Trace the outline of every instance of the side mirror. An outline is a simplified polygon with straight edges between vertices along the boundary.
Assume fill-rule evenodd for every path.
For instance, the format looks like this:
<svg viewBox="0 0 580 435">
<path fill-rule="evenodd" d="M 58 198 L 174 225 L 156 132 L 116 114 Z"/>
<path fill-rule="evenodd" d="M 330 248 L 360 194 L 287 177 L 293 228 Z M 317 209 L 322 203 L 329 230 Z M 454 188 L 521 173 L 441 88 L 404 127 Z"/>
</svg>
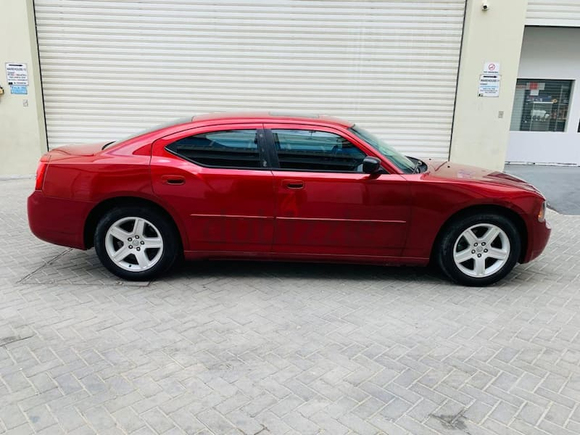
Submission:
<svg viewBox="0 0 580 435">
<path fill-rule="evenodd" d="M 368 156 L 364 158 L 363 163 L 363 172 L 367 174 L 375 174 L 381 171 L 381 164 L 380 160 L 375 157 L 372 157 Z"/>
</svg>

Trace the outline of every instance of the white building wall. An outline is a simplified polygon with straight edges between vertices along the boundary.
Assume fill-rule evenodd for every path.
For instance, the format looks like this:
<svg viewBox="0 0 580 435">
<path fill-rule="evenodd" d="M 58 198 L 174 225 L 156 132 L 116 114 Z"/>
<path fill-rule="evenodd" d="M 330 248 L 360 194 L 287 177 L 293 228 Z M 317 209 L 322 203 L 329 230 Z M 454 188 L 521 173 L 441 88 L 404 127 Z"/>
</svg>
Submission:
<svg viewBox="0 0 580 435">
<path fill-rule="evenodd" d="M 512 162 L 559 163 L 580 164 L 580 135 L 578 131 L 580 119 L 580 28 L 526 27 L 518 75 L 519 78 L 540 79 L 574 80 L 567 124 L 564 132 L 531 132 L 511 131 L 508 150 L 506 160 Z"/>
<path fill-rule="evenodd" d="M 0 84 L 5 92 L 0 98 L 0 177 L 8 177 L 34 174 L 40 154 L 46 151 L 46 143 L 43 106 L 41 90 L 32 0 L 2 0 L 0 18 Z M 28 95 L 12 95 L 7 82 L 5 63 L 26 63 L 29 77 Z"/>
<path fill-rule="evenodd" d="M 462 50 L 451 150 L 451 161 L 498 170 L 503 170 L 509 135 L 510 120 L 512 109 L 525 19 L 527 0 L 511 0 L 507 1 L 490 1 L 488 11 L 482 11 L 482 1 L 469 1 L 466 14 L 465 31 Z M 499 97 L 480 97 L 478 92 L 480 76 L 486 62 L 496 62 L 500 64 L 501 83 Z"/>
</svg>

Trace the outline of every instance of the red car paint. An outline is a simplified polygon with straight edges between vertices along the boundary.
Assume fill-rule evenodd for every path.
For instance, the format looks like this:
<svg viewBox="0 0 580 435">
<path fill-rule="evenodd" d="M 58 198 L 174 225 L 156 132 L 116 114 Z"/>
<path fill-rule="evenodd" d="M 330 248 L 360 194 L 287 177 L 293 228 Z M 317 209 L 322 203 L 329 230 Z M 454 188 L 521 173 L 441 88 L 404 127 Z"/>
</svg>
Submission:
<svg viewBox="0 0 580 435">
<path fill-rule="evenodd" d="M 406 174 L 349 130 L 351 123 L 331 118 L 308 118 L 257 114 L 199 116 L 188 122 L 160 129 L 103 149 L 103 144 L 60 147 L 42 157 L 44 175 L 37 188 L 27 201 L 30 229 L 38 237 L 48 242 L 87 250 L 92 244 L 89 215 L 104 201 L 119 198 L 123 201 L 133 198 L 143 199 L 159 205 L 171 216 L 179 230 L 186 258 L 240 258 L 289 259 L 425 265 L 429 260 L 439 231 L 453 215 L 471 207 L 492 206 L 507 209 L 519 217 L 524 228 L 523 252 L 519 262 L 527 262 L 540 255 L 548 241 L 550 230 L 546 222 L 537 219 L 545 199 L 536 189 L 523 181 L 503 173 L 446 162 L 428 162 L 428 171 L 416 174 Z M 249 129 L 304 128 L 337 133 L 347 139 L 367 154 L 378 158 L 388 173 L 380 174 L 285 171 L 273 169 L 225 169 L 202 167 L 173 155 L 164 148 L 167 144 L 191 134 L 239 128 Z"/>
</svg>

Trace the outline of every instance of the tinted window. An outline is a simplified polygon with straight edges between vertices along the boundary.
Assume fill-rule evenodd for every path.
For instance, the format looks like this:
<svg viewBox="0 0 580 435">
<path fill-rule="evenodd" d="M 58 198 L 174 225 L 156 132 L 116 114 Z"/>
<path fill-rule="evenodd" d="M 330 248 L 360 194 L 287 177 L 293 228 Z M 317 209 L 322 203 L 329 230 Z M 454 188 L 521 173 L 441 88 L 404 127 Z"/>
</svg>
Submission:
<svg viewBox="0 0 580 435">
<path fill-rule="evenodd" d="M 263 167 L 262 161 L 258 147 L 256 137 L 256 130 L 232 130 L 228 131 L 210 132 L 181 139 L 167 146 L 166 148 L 179 156 L 198 164 L 205 166 L 241 168 L 259 168 Z"/>
<path fill-rule="evenodd" d="M 336 134 L 321 131 L 272 129 L 272 131 L 281 169 L 344 172 L 362 172 L 362 163 L 366 155 L 347 140 Z"/>
</svg>

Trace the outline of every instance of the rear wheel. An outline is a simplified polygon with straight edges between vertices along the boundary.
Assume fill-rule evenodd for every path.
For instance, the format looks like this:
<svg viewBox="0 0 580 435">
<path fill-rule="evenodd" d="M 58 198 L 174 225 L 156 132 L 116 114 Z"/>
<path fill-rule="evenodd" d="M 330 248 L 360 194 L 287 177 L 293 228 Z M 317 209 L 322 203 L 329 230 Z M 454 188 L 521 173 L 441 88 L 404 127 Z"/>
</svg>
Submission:
<svg viewBox="0 0 580 435">
<path fill-rule="evenodd" d="M 124 279 L 131 280 L 149 280 L 167 271 L 174 263 L 178 254 L 178 236 L 171 222 L 159 212 L 149 209 L 137 207 L 124 207 L 111 210 L 104 215 L 97 225 L 94 243 L 97 254 L 103 265 L 114 274 Z"/>
<path fill-rule="evenodd" d="M 514 267 L 520 254 L 521 248 L 521 242 L 519 233 L 512 221 L 503 215 L 487 214 L 470 215 L 456 220 L 449 225 L 441 238 L 438 253 L 438 263 L 445 274 L 453 280 L 461 284 L 471 286 L 485 286 L 497 282 L 506 276 Z"/>
</svg>

